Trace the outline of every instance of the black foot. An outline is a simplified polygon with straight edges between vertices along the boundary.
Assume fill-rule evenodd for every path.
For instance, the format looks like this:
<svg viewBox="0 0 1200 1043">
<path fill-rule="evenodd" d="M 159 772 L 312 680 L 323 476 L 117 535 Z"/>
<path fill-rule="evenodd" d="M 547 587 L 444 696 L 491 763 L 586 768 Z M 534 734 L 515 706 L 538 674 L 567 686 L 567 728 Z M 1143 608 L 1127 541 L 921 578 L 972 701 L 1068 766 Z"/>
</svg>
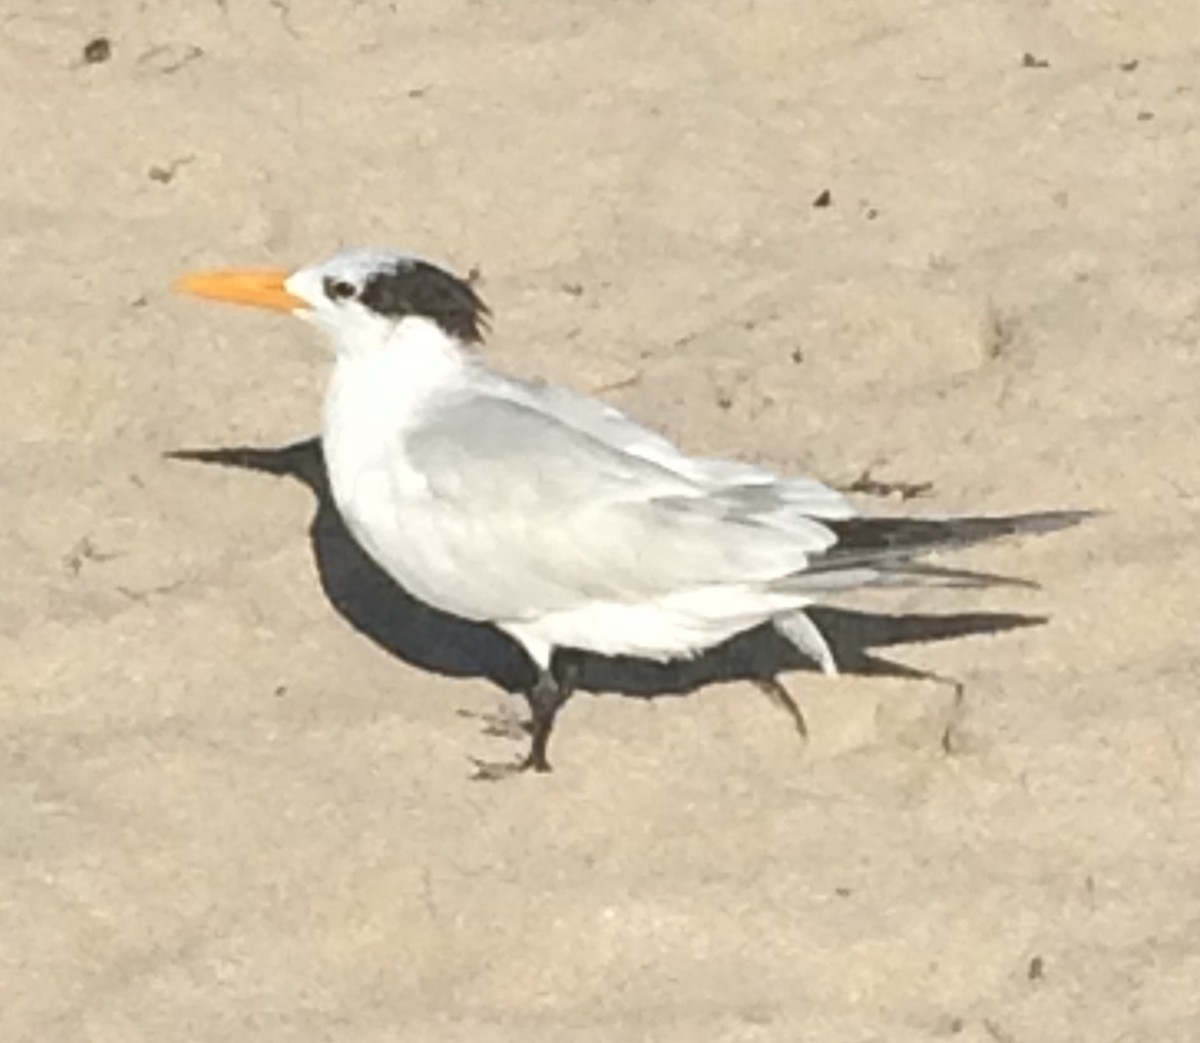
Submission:
<svg viewBox="0 0 1200 1043">
<path fill-rule="evenodd" d="M 531 711 L 530 729 L 531 745 L 529 753 L 521 765 L 522 769 L 545 773 L 552 770 L 547 755 L 548 745 L 557 714 L 572 695 L 578 673 L 578 664 L 568 653 L 556 652 L 552 658 L 549 670 L 541 670 L 533 685 L 525 695 Z"/>
<path fill-rule="evenodd" d="M 578 670 L 578 664 L 565 653 L 556 653 L 552 659 L 550 669 L 540 671 L 533 685 L 525 694 L 532 715 L 527 730 L 531 736 L 530 751 L 522 761 L 499 764 L 475 760 L 476 772 L 473 779 L 485 781 L 496 781 L 529 771 L 544 773 L 552 771 L 548 758 L 548 745 L 558 713 L 572 695 Z"/>
<path fill-rule="evenodd" d="M 474 759 L 475 773 L 470 777 L 472 781 L 496 782 L 515 777 L 526 770 L 526 761 L 491 762 Z"/>
<path fill-rule="evenodd" d="M 475 772 L 471 779 L 478 781 L 501 781 L 529 771 L 540 773 L 550 773 L 552 769 L 546 756 L 546 751 L 551 727 L 547 726 L 539 741 L 539 735 L 535 733 L 529 754 L 519 761 L 499 762 L 491 762 L 474 759 Z"/>
<path fill-rule="evenodd" d="M 802 711 L 786 687 L 775 677 L 768 678 L 758 678 L 754 680 L 755 685 L 768 695 L 773 701 L 787 712 L 794 722 L 797 731 L 802 738 L 807 739 L 809 734 L 807 724 Z"/>
</svg>

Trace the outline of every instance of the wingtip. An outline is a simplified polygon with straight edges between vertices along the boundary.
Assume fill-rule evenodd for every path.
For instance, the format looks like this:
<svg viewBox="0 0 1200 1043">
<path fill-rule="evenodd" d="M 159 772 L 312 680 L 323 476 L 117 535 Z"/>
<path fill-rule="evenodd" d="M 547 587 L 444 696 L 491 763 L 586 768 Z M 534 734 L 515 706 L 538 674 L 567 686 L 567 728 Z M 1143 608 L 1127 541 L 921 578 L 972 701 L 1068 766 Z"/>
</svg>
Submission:
<svg viewBox="0 0 1200 1043">
<path fill-rule="evenodd" d="M 1065 509 L 1033 513 L 1021 516 L 1018 520 L 1018 531 L 1025 533 L 1048 533 L 1072 527 L 1094 518 L 1102 516 L 1109 512 L 1091 509 Z"/>
</svg>

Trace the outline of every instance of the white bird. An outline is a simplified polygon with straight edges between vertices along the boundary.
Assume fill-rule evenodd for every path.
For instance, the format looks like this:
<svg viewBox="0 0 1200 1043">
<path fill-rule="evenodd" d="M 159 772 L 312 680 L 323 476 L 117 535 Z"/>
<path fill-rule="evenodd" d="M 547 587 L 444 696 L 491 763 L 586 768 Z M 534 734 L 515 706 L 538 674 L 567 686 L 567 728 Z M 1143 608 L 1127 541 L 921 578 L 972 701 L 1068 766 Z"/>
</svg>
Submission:
<svg viewBox="0 0 1200 1043">
<path fill-rule="evenodd" d="M 785 477 L 742 463 L 693 457 L 608 404 L 564 388 L 518 380 L 490 369 L 479 355 L 490 313 L 471 283 L 414 256 L 392 251 L 353 248 L 299 270 L 225 270 L 184 276 L 176 288 L 195 295 L 289 312 L 324 329 L 337 355 L 325 403 L 322 443 L 335 502 L 352 534 L 372 558 L 407 591 L 441 610 L 500 628 L 526 649 L 538 675 L 528 693 L 532 747 L 518 767 L 548 771 L 547 746 L 556 715 L 572 692 L 569 649 L 663 660 L 688 657 L 768 621 L 827 673 L 837 672 L 831 650 L 803 609 L 859 587 L 885 585 L 979 585 L 1011 581 L 978 573 L 934 567 L 915 560 L 929 552 L 1015 534 L 1048 532 L 1077 523 L 1089 512 L 1053 511 L 1001 517 L 949 518 L 862 518 L 841 494 L 813 479 Z M 802 732 L 804 719 L 786 691 L 772 678 L 763 683 L 790 708 Z"/>
</svg>

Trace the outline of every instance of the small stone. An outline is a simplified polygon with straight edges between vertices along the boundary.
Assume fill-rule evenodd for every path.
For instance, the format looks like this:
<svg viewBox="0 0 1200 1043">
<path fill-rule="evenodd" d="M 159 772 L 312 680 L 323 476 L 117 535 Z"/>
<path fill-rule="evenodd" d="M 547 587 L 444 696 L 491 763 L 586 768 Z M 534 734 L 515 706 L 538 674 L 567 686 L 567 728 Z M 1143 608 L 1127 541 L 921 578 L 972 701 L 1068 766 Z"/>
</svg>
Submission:
<svg viewBox="0 0 1200 1043">
<path fill-rule="evenodd" d="M 82 57 L 85 64 L 92 65 L 105 63 L 111 58 L 112 52 L 111 42 L 107 37 L 99 36 L 89 41 L 83 48 Z"/>
</svg>

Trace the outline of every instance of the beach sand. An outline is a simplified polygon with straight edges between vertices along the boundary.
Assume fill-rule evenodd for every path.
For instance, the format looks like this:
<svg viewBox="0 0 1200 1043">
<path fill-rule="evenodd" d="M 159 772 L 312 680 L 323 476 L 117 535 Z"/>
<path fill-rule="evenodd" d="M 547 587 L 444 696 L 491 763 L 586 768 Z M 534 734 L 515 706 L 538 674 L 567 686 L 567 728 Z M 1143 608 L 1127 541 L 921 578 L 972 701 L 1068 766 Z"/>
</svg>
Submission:
<svg viewBox="0 0 1200 1043">
<path fill-rule="evenodd" d="M 1200 648 L 1195 640 L 1200 504 L 1200 11 L 1194 3 L 904 3 L 431 3 L 23 1 L 0 19 L 0 370 L 0 555 L 0 1040 L 22 1041 L 869 1041 L 1190 1043 L 1200 1037 Z M 728 661 L 674 673 L 623 667 L 635 697 L 579 695 L 559 721 L 552 776 L 474 783 L 472 761 L 515 757 L 520 742 L 487 734 L 486 718 L 519 712 L 520 659 L 489 633 L 437 618 L 384 586 L 355 553 L 305 481 L 164 458 L 177 448 L 282 447 L 314 435 L 330 359 L 320 338 L 293 321 L 174 297 L 170 279 L 200 265 L 302 264 L 358 242 L 400 246 L 479 277 L 496 319 L 488 354 L 498 367 L 596 392 L 688 446 L 824 478 L 919 487 L 857 497 L 868 512 L 1002 512 L 1083 506 L 1107 513 L 1071 532 L 972 551 L 954 562 L 1037 579 L 1042 589 L 901 593 L 871 609 L 938 630 L 925 616 L 965 614 L 973 636 L 875 649 L 894 662 L 962 685 L 856 671 L 832 680 L 801 669 L 785 677 L 810 719 L 809 743 Z M 320 485 L 313 449 L 244 460 Z M 1050 618 L 1040 626 L 973 626 L 987 612 Z"/>
</svg>

